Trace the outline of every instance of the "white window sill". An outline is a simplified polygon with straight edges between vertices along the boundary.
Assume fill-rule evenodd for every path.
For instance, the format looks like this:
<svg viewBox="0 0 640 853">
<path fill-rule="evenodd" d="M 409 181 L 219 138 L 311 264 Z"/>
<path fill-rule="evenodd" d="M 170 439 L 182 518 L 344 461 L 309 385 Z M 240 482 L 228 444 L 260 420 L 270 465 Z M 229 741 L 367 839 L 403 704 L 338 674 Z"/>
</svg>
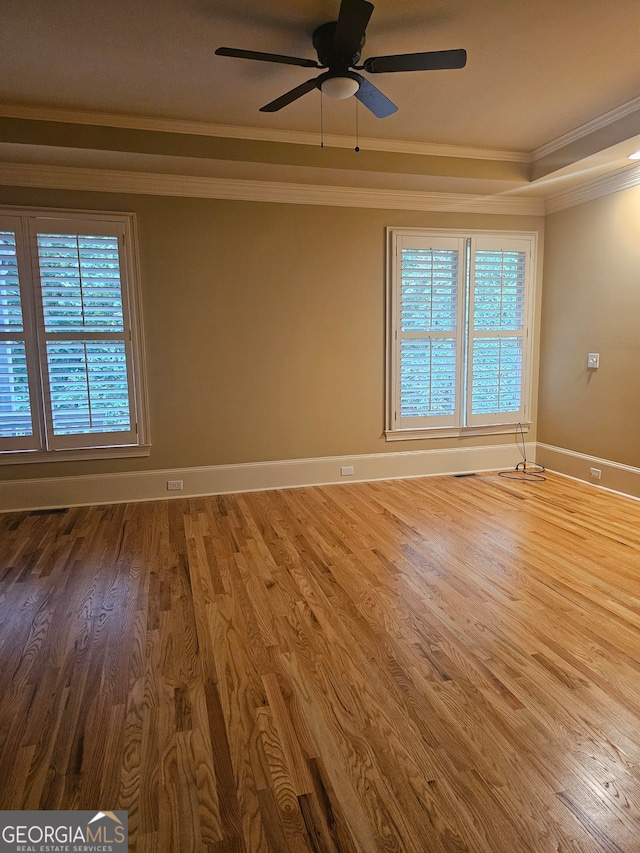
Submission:
<svg viewBox="0 0 640 853">
<path fill-rule="evenodd" d="M 103 447 L 54 451 L 12 451 L 0 452 L 0 465 L 13 464 L 40 463 L 120 458 L 125 458 L 149 456 L 151 451 L 151 445 L 140 445 L 138 446 Z"/>
<path fill-rule="evenodd" d="M 439 427 L 385 430 L 385 441 L 392 441 L 415 440 L 433 438 L 446 438 L 451 437 L 458 438 L 489 435 L 496 435 L 520 433 L 520 427 L 525 434 L 529 429 L 530 423 L 491 425 L 472 427 Z"/>
</svg>

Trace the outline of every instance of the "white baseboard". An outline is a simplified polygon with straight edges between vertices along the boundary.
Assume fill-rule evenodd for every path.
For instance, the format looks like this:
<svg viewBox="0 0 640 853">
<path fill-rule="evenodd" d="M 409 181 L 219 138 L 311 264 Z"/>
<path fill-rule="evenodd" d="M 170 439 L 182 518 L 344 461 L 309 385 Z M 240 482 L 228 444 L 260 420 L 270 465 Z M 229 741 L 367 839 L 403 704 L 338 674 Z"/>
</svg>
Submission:
<svg viewBox="0 0 640 853">
<path fill-rule="evenodd" d="M 514 444 L 452 449 L 430 450 L 302 459 L 151 471 L 39 479 L 25 479 L 0 482 L 0 511 L 17 511 L 109 503 L 143 501 L 327 484 L 404 478 L 496 470 L 514 468 L 522 459 L 520 447 Z M 182 480 L 183 490 L 167 491 L 168 480 Z M 354 466 L 354 475 L 340 476 L 343 466 Z M 527 444 L 527 454 L 533 456 L 535 444 Z"/>
<path fill-rule="evenodd" d="M 549 470 L 586 482 L 598 487 L 634 498 L 640 498 L 640 468 L 621 464 L 608 460 L 538 442 L 536 453 L 536 461 Z M 592 468 L 598 469 L 601 473 L 600 479 L 595 477 L 590 473 Z"/>
</svg>

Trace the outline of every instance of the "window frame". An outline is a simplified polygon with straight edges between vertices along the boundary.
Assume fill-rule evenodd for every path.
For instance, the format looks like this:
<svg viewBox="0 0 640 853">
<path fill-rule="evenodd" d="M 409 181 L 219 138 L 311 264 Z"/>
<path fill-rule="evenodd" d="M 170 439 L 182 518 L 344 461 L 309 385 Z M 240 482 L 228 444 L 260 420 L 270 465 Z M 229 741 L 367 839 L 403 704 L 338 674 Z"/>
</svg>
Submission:
<svg viewBox="0 0 640 853">
<path fill-rule="evenodd" d="M 537 282 L 536 267 L 538 233 L 533 231 L 474 229 L 404 228 L 387 227 L 387 242 L 385 352 L 385 439 L 390 441 L 440 437 L 455 437 L 511 433 L 518 423 L 526 432 L 531 424 L 531 403 L 533 364 L 533 329 Z M 456 376 L 455 416 L 447 420 L 433 415 L 400 419 L 400 381 L 401 373 L 400 344 L 408 336 L 401 328 L 402 293 L 401 248 L 420 248 L 419 243 L 425 245 L 434 240 L 437 247 L 458 243 L 460 256 L 457 340 L 458 346 L 457 355 L 461 357 Z M 471 367 L 470 360 L 473 342 L 473 324 L 470 316 L 474 298 L 472 241 L 502 244 L 505 251 L 515 244 L 525 247 L 528 254 L 525 278 L 524 311 L 522 337 L 521 408 L 517 419 L 492 415 L 471 415 Z"/>
<path fill-rule="evenodd" d="M 33 432 L 31 437 L 0 438 L 0 464 L 10 464 L 146 456 L 150 454 L 149 410 L 144 350 L 144 340 L 136 218 L 134 213 L 79 211 L 56 209 L 1 207 L 0 212 L 0 230 L 7 230 L 7 226 L 15 226 L 17 260 L 24 331 L 19 336 L 25 338 L 27 349 L 26 358 Z M 44 325 L 37 238 L 38 234 L 71 233 L 81 235 L 117 236 L 120 280 L 124 318 L 123 339 L 129 388 L 131 427 L 130 431 L 97 434 L 93 443 L 91 433 L 54 436 L 50 421 L 47 372 L 44 368 L 47 336 Z M 94 338 L 105 339 L 105 334 L 85 331 L 71 334 L 86 340 Z M 105 443 L 104 435 L 113 435 L 114 443 Z"/>
</svg>

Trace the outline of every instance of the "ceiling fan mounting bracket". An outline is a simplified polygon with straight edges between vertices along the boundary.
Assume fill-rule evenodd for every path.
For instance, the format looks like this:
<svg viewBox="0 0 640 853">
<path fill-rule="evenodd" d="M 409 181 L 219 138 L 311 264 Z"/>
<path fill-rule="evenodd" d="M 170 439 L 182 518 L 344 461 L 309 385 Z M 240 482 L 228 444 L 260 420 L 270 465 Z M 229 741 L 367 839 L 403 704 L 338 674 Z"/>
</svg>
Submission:
<svg viewBox="0 0 640 853">
<path fill-rule="evenodd" d="M 323 24 L 316 28 L 312 37 L 313 45 L 317 53 L 319 62 L 322 66 L 336 71 L 345 70 L 354 65 L 359 61 L 366 39 L 363 33 L 357 52 L 350 56 L 341 55 L 335 51 L 334 45 L 337 22 L 334 21 Z"/>
</svg>

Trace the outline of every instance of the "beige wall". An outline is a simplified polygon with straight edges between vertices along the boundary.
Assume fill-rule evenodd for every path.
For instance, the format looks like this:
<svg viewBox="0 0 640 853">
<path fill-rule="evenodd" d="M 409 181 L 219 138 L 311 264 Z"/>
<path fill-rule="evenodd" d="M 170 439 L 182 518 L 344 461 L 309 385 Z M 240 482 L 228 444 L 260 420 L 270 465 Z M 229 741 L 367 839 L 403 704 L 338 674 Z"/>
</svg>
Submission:
<svg viewBox="0 0 640 853">
<path fill-rule="evenodd" d="M 633 188 L 548 216 L 546 221 L 540 369 L 538 440 L 554 446 L 640 468 L 640 204 L 640 188 Z M 599 352 L 601 367 L 595 371 L 586 370 L 588 352 Z"/>
<path fill-rule="evenodd" d="M 135 211 L 138 221 L 151 418 L 152 454 L 145 459 L 0 466 L 0 479 L 162 469 L 223 464 L 510 442 L 514 437 L 387 443 L 383 438 L 385 245 L 385 226 L 412 226 L 538 230 L 542 236 L 543 218 L 537 217 L 421 213 L 195 199 L 168 198 L 3 188 L 0 192 L 0 204 L 37 205 L 83 209 Z"/>
</svg>

